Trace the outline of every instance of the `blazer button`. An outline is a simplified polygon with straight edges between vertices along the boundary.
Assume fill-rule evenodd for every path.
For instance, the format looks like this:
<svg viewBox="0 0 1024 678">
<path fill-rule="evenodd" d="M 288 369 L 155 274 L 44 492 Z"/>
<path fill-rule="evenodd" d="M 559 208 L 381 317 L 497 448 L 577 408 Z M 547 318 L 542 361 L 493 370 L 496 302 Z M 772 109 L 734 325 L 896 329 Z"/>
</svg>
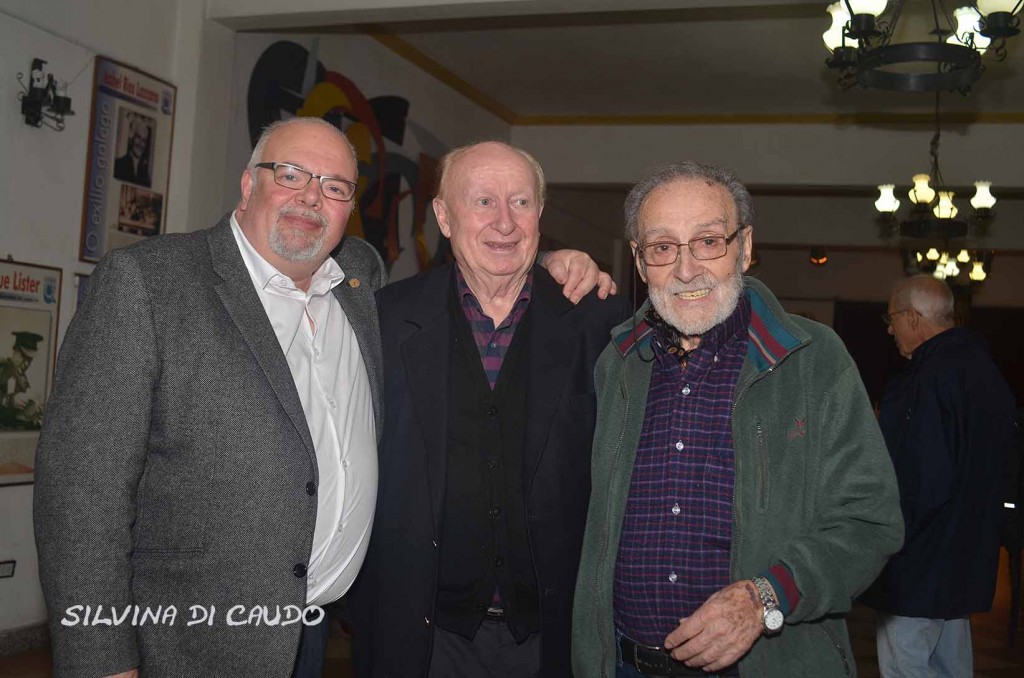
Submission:
<svg viewBox="0 0 1024 678">
<path fill-rule="evenodd" d="M 305 576 L 307 572 L 307 569 L 305 565 L 301 563 L 297 563 L 293 568 L 293 573 L 295 577 L 301 578 Z"/>
<path fill-rule="evenodd" d="M 487 415 L 491 417 L 494 417 L 498 415 L 498 409 L 495 407 L 490 407 L 487 411 Z"/>
<path fill-rule="evenodd" d="M 311 481 L 306 484 L 306 490 L 307 494 L 311 496 L 315 495 L 316 491 L 316 487 L 315 482 Z"/>
</svg>

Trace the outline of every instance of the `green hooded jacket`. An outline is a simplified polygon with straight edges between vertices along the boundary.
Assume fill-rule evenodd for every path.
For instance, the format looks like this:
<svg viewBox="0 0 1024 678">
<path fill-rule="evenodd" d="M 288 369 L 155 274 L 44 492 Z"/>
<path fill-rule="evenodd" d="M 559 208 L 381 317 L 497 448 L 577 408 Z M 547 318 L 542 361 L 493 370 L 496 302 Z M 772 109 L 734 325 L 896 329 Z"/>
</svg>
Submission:
<svg viewBox="0 0 1024 678">
<path fill-rule="evenodd" d="M 780 634 L 760 637 L 739 664 L 742 677 L 812 678 L 854 676 L 856 669 L 844 618 L 855 597 L 872 582 L 888 558 L 902 544 L 903 528 L 896 481 L 891 462 L 857 369 L 839 337 L 824 325 L 786 313 L 770 291 L 757 279 L 744 278 L 752 309 L 747 353 L 736 386 L 732 417 L 735 463 L 732 546 L 730 562 L 731 581 L 748 579 L 781 562 L 790 570 L 801 596 Z M 616 658 L 613 616 L 613 582 L 620 535 L 652 370 L 651 329 L 643 323 L 646 304 L 633 319 L 619 326 L 595 367 L 598 413 L 592 460 L 592 491 L 574 603 L 572 659 L 576 678 L 613 678 Z"/>
</svg>

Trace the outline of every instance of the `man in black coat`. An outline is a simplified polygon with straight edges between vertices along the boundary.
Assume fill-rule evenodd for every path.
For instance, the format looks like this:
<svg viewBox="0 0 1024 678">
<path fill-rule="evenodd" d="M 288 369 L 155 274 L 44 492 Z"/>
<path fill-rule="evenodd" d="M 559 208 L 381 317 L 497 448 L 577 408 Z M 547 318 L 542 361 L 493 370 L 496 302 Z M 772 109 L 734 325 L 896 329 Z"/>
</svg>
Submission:
<svg viewBox="0 0 1024 678">
<path fill-rule="evenodd" d="M 1012 393 L 993 362 L 983 339 L 970 331 L 953 326 L 953 296 L 945 283 L 923 274 L 902 280 L 892 293 L 885 318 L 901 355 L 910 361 L 905 370 L 888 384 L 880 409 L 880 423 L 897 474 L 906 533 L 904 547 L 895 555 L 862 599 L 880 612 L 877 624 L 878 657 L 883 678 L 902 676 L 972 676 L 972 650 L 969 614 L 990 610 L 996 581 L 999 545 L 998 529 L 1002 498 L 1002 473 L 1014 440 L 1015 403 Z"/>
<path fill-rule="evenodd" d="M 544 192 L 543 171 L 530 155 L 502 143 L 485 143 L 453 150 L 441 161 L 439 193 L 433 205 L 442 233 L 450 239 L 456 262 L 395 284 L 377 296 L 387 373 L 384 388 L 387 423 L 379 451 L 380 481 L 370 556 L 356 591 L 355 659 L 357 675 L 402 677 L 568 676 L 571 605 L 590 491 L 590 458 L 596 406 L 592 374 L 596 359 L 608 342 L 610 329 L 629 315 L 626 300 L 587 295 L 574 306 L 536 260 Z"/>
</svg>

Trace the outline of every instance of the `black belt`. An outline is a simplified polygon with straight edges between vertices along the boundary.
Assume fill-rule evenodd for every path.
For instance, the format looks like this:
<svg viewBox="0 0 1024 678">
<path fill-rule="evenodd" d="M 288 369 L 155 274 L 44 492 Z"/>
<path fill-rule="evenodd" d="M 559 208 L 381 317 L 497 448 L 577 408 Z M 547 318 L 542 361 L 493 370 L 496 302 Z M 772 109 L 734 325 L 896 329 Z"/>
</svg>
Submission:
<svg viewBox="0 0 1024 678">
<path fill-rule="evenodd" d="M 621 636 L 620 645 L 623 662 L 632 666 L 642 673 L 654 677 L 699 677 L 706 678 L 708 673 L 700 669 L 691 668 L 673 659 L 667 650 L 659 647 L 652 647 L 636 643 L 625 636 Z"/>
</svg>

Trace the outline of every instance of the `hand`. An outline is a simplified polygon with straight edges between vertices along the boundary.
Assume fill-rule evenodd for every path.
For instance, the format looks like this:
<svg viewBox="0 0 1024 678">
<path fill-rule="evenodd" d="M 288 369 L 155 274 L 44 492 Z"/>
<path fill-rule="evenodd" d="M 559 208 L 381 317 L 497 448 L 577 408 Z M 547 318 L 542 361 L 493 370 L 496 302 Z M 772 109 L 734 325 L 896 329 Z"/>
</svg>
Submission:
<svg viewBox="0 0 1024 678">
<path fill-rule="evenodd" d="M 548 253 L 540 263 L 549 273 L 556 282 L 563 285 L 563 294 L 575 305 L 596 286 L 598 290 L 598 297 L 604 299 L 617 292 L 617 287 L 609 274 L 602 272 L 592 258 L 584 252 L 568 249 Z"/>
<path fill-rule="evenodd" d="M 129 671 L 124 672 L 109 676 L 106 678 L 138 678 L 139 675 L 137 667 Z"/>
<path fill-rule="evenodd" d="M 710 596 L 706 602 L 690 616 L 680 620 L 680 625 L 665 638 L 664 647 L 670 651 L 673 658 L 683 662 L 690 667 L 712 672 L 728 667 L 740 659 L 763 633 L 763 606 L 754 584 L 749 580 L 743 580 L 729 585 Z"/>
</svg>

